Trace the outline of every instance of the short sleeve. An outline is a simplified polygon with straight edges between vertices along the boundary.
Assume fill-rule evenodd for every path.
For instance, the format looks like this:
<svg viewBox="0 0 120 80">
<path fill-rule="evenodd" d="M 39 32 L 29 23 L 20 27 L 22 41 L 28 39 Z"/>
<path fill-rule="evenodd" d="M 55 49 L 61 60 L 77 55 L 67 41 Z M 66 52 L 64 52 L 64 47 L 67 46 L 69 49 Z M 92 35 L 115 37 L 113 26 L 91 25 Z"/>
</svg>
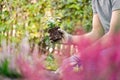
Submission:
<svg viewBox="0 0 120 80">
<path fill-rule="evenodd" d="M 92 6 L 93 14 L 96 14 L 97 13 L 95 5 L 95 1 L 93 0 L 92 1 Z"/>
<path fill-rule="evenodd" d="M 120 8 L 120 0 L 111 0 L 112 4 L 112 11 L 117 10 L 119 10 Z"/>
</svg>

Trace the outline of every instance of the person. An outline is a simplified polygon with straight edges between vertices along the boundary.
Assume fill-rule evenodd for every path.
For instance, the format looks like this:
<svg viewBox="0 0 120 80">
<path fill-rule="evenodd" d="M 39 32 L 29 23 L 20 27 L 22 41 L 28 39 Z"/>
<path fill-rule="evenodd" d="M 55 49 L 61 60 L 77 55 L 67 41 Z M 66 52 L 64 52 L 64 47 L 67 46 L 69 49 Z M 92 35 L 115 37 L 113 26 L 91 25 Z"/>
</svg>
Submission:
<svg viewBox="0 0 120 80">
<path fill-rule="evenodd" d="M 83 39 L 83 37 L 90 40 L 92 44 L 93 43 L 95 42 L 99 39 L 101 39 L 104 45 L 104 42 L 106 45 L 108 41 L 106 40 L 107 36 L 114 34 L 116 34 L 120 29 L 120 22 L 119 24 L 120 18 L 120 0 L 92 0 L 93 17 L 93 22 L 92 27 L 93 25 L 91 32 L 88 33 L 83 35 L 73 35 L 69 34 L 66 32 L 62 30 L 59 30 L 64 33 L 64 42 L 68 42 L 74 44 L 80 44 L 81 39 Z"/>
<path fill-rule="evenodd" d="M 72 35 L 63 30 L 60 29 L 60 30 L 63 34 L 63 39 L 62 41 L 66 43 L 73 44 L 82 44 L 81 40 L 83 40 L 83 37 L 86 42 L 84 42 L 87 43 L 92 46 L 93 45 L 97 44 L 100 40 L 102 48 L 105 49 L 106 49 L 113 45 L 112 44 L 110 40 L 113 39 L 108 36 L 114 35 L 120 32 L 120 7 L 119 3 L 120 5 L 120 0 L 92 0 L 93 17 L 92 25 L 92 29 L 91 32 L 87 33 L 83 35 Z M 80 62 L 80 55 L 78 54 L 79 55 L 74 55 L 71 57 L 65 60 L 66 61 L 64 62 L 69 61 L 70 64 L 73 63 L 72 65 L 75 64 L 79 64 Z M 57 72 L 59 73 L 61 70 L 60 68 Z M 89 48 L 89 46 L 87 46 L 84 48 Z M 89 42 L 86 41 L 91 41 Z M 67 65 L 66 63 L 65 65 Z M 89 44 L 90 43 L 92 44 Z"/>
</svg>

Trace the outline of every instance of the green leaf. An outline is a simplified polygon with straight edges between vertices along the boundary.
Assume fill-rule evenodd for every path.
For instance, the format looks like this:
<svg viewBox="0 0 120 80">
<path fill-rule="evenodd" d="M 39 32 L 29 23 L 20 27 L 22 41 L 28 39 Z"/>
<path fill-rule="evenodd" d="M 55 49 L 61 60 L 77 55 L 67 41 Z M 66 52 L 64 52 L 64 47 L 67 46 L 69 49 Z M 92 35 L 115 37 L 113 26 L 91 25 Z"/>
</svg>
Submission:
<svg viewBox="0 0 120 80">
<path fill-rule="evenodd" d="M 1 62 L 0 67 L 0 75 L 1 75 L 11 78 L 21 78 L 22 76 L 18 73 L 15 71 L 9 69 L 9 63 L 8 59 L 5 59 Z"/>
</svg>

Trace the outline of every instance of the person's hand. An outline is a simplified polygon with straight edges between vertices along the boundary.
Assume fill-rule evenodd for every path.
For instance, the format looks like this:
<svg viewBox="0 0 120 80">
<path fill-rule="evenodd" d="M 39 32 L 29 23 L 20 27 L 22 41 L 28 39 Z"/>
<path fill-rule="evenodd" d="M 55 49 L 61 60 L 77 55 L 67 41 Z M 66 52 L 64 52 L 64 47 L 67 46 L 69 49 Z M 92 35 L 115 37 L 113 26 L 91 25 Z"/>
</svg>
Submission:
<svg viewBox="0 0 120 80">
<path fill-rule="evenodd" d="M 60 31 L 62 34 L 62 43 L 67 43 L 71 42 L 72 35 L 71 35 L 65 31 L 59 28 L 58 31 Z"/>
<path fill-rule="evenodd" d="M 67 43 L 71 41 L 71 35 L 69 34 L 65 31 L 61 29 L 59 28 L 61 27 L 57 27 L 49 29 L 49 31 L 48 31 L 51 42 L 58 42 L 59 41 L 61 43 Z"/>
</svg>

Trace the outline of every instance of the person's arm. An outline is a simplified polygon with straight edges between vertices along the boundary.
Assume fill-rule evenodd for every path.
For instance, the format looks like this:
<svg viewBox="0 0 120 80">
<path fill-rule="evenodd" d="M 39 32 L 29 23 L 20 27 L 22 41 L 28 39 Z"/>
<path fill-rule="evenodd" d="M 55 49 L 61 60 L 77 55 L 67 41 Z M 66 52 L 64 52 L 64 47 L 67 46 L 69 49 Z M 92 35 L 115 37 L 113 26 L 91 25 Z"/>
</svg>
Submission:
<svg viewBox="0 0 120 80">
<path fill-rule="evenodd" d="M 94 14 L 93 17 L 93 26 L 92 31 L 83 35 L 73 35 L 69 37 L 68 41 L 74 44 L 80 44 L 81 40 L 86 39 L 87 39 L 86 42 L 88 40 L 92 42 L 90 43 L 94 42 L 100 38 L 104 35 L 104 30 L 101 23 L 99 18 L 98 15 L 99 14 Z"/>
<path fill-rule="evenodd" d="M 116 34 L 120 33 L 120 10 L 116 10 L 112 12 L 112 15 L 110 24 L 110 28 L 109 32 L 100 39 L 100 40 L 102 47 L 103 48 L 107 48 L 113 45 L 114 44 L 113 40 L 113 36 L 118 35 Z M 96 44 L 97 44 L 97 43 L 96 42 Z"/>
<path fill-rule="evenodd" d="M 110 25 L 110 31 L 109 29 L 108 33 L 106 33 L 103 37 L 98 40 L 93 44 L 86 48 L 87 49 L 83 51 L 87 51 L 93 49 L 94 47 L 98 47 L 99 44 L 101 50 L 109 48 L 113 46 L 114 46 L 114 36 L 118 35 L 119 34 L 120 36 L 119 32 L 120 34 L 120 10 L 115 10 L 117 11 L 113 11 L 112 14 Z"/>
<path fill-rule="evenodd" d="M 112 34 L 117 34 L 115 33 L 120 32 L 120 10 L 117 10 L 112 12 L 112 16 L 110 24 L 110 29 L 109 33 Z"/>
</svg>

